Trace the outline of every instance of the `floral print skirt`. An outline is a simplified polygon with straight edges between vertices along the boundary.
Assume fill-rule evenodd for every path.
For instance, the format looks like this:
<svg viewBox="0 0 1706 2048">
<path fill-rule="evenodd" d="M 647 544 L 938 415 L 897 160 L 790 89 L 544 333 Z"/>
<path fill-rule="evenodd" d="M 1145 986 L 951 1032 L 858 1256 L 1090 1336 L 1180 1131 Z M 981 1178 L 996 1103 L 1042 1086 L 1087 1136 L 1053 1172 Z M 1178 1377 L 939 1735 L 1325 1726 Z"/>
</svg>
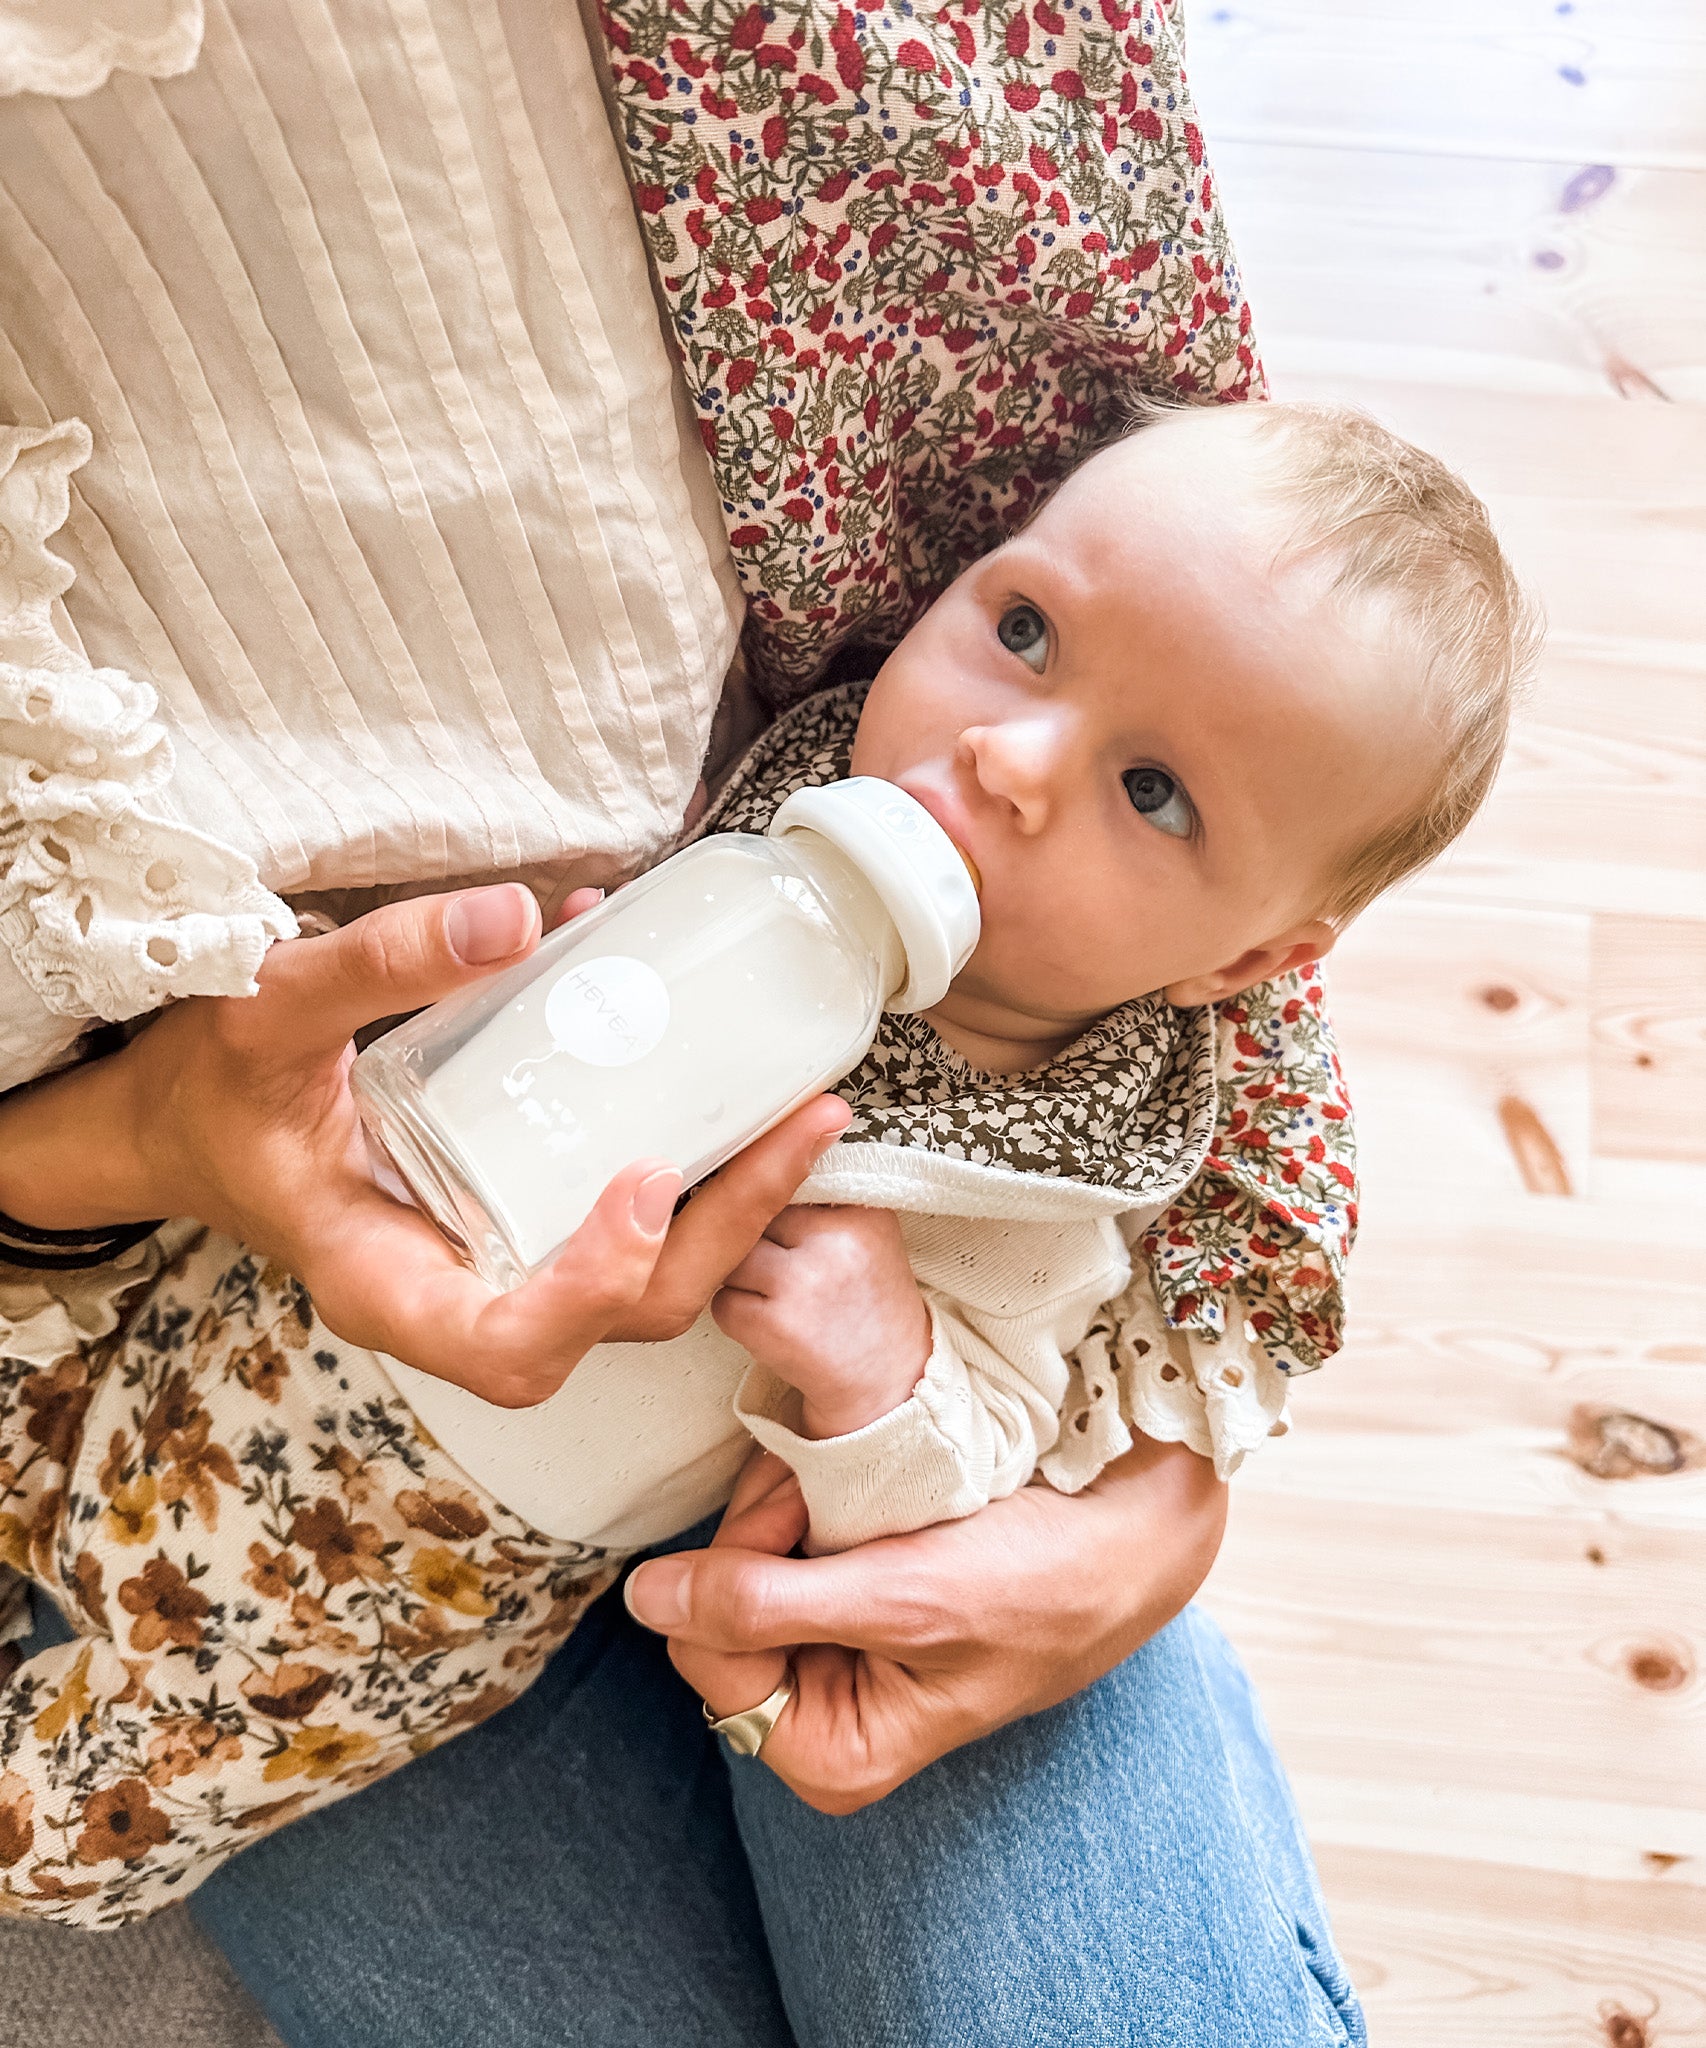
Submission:
<svg viewBox="0 0 1706 2048">
<path fill-rule="evenodd" d="M 619 1558 L 541 1535 L 470 1484 L 420 1426 L 373 1356 L 330 1335 L 296 1280 L 226 1239 L 185 1227 L 170 1258 L 127 1302 L 112 1332 L 53 1361 L 5 1356 L 6 1324 L 0 1321 L 0 1560 L 43 1585 L 81 1633 L 0 1678 L 0 1910 L 107 1928 L 186 1896 L 224 1858 L 291 1818 L 357 1790 L 503 1707 L 528 1685 L 618 1569 Z"/>
</svg>

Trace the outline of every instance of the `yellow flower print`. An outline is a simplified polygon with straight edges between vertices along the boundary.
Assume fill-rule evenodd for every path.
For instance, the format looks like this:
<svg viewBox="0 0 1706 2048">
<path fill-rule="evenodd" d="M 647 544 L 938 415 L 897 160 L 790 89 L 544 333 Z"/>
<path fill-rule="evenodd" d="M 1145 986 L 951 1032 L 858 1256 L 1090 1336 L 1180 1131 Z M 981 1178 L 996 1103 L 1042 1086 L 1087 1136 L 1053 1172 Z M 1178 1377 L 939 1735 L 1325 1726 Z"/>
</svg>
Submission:
<svg viewBox="0 0 1706 2048">
<path fill-rule="evenodd" d="M 82 1651 L 60 1688 L 55 1700 L 38 1715 L 33 1724 L 33 1733 L 38 1740 L 51 1743 L 60 1737 L 74 1718 L 80 1723 L 92 1710 L 93 1701 L 87 1682 L 87 1673 L 93 1650 L 91 1645 Z"/>
<path fill-rule="evenodd" d="M 29 1526 L 15 1514 L 0 1512 L 0 1563 L 26 1573 L 29 1568 Z"/>
<path fill-rule="evenodd" d="M 483 1595 L 481 1571 L 469 1561 L 456 1558 L 447 1548 L 435 1547 L 420 1551 L 411 1564 L 408 1575 L 410 1586 L 424 1598 L 475 1619 L 491 1615 L 495 1603 Z"/>
<path fill-rule="evenodd" d="M 144 1472 L 134 1480 L 115 1489 L 103 1518 L 103 1528 L 113 1540 L 122 1545 L 146 1544 L 154 1540 L 158 1524 L 158 1488 L 153 1475 Z"/>
<path fill-rule="evenodd" d="M 365 1732 L 346 1730 L 331 1724 L 298 1728 L 285 1748 L 266 1763 L 262 1777 L 269 1783 L 301 1775 L 317 1780 L 332 1779 L 354 1764 L 363 1762 L 377 1752 L 379 1745 L 375 1737 Z"/>
</svg>

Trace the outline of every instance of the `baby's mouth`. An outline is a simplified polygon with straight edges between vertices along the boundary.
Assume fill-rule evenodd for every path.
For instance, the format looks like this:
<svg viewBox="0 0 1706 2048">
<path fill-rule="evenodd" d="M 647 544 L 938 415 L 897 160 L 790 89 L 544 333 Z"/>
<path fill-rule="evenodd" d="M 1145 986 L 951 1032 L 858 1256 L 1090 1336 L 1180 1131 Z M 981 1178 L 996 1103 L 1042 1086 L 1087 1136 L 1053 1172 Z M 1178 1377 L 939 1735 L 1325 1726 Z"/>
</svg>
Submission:
<svg viewBox="0 0 1706 2048">
<path fill-rule="evenodd" d="M 950 821 L 955 808 L 950 799 L 946 800 L 933 788 L 926 784 L 911 786 L 903 779 L 897 784 L 930 814 L 949 839 L 967 870 L 975 890 L 981 899 L 983 888 L 983 876 L 978 863 L 967 849 Z"/>
</svg>

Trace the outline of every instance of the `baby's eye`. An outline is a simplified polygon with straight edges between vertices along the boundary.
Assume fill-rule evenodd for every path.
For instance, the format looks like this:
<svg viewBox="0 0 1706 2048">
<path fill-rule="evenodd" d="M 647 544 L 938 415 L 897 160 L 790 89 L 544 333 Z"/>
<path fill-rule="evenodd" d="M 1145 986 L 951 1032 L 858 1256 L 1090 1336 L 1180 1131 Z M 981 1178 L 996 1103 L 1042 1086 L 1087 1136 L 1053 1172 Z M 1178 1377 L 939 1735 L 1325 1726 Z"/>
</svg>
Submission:
<svg viewBox="0 0 1706 2048">
<path fill-rule="evenodd" d="M 1017 604 L 1008 608 L 998 623 L 997 634 L 1002 645 L 1014 653 L 1038 674 L 1043 673 L 1048 653 L 1048 627 L 1040 612 L 1028 604 Z"/>
<path fill-rule="evenodd" d="M 1142 767 L 1127 771 L 1121 779 L 1133 807 L 1153 825 L 1172 836 L 1188 839 L 1193 829 L 1194 813 L 1188 797 L 1172 775 L 1159 767 Z"/>
</svg>

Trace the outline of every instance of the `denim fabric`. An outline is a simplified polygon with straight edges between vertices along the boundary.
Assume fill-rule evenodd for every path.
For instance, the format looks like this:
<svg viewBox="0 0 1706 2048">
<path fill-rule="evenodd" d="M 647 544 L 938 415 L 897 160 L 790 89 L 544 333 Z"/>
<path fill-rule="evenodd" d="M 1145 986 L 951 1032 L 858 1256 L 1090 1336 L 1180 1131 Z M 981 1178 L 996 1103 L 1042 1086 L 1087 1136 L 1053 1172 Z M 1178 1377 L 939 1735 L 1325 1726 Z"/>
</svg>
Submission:
<svg viewBox="0 0 1706 2048">
<path fill-rule="evenodd" d="M 502 1715 L 356 1798 L 290 1826 L 217 1872 L 192 1906 L 291 2048 L 1010 2048 L 1364 2048 L 1364 2024 L 1329 1933 L 1308 1850 L 1249 1684 L 1215 1625 L 1193 1609 L 1084 1695 L 943 1760 L 868 1812 L 834 1821 L 806 1809 L 761 1764 L 719 1753 L 658 1641 L 632 1625 L 614 1593 L 596 1606 L 529 1694 Z"/>
</svg>

